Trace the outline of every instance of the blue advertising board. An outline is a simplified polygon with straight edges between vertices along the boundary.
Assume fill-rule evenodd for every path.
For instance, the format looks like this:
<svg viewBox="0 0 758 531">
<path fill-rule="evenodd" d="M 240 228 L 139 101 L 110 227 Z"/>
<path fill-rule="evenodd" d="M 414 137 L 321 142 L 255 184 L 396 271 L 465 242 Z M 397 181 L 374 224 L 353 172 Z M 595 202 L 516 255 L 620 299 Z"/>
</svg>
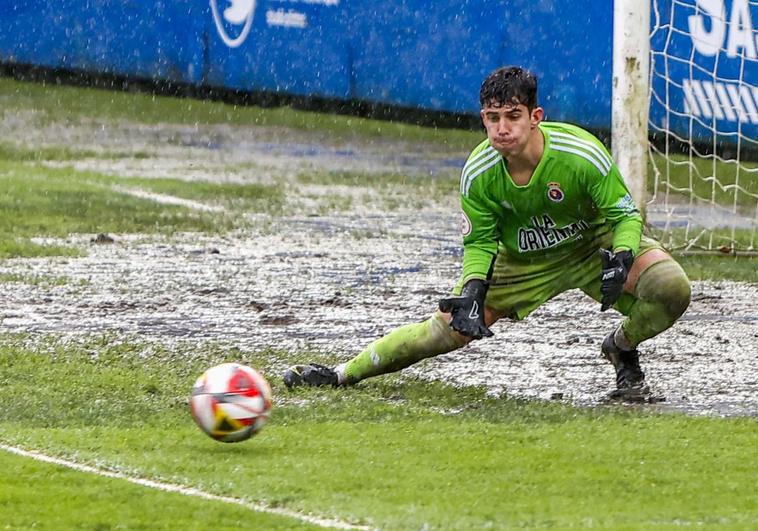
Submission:
<svg viewBox="0 0 758 531">
<path fill-rule="evenodd" d="M 479 83 L 489 71 L 504 64 L 520 64 L 534 70 L 541 78 L 541 98 L 550 119 L 573 121 L 597 128 L 610 127 L 610 95 L 611 5 L 590 0 L 575 0 L 571 4 L 557 0 L 464 1 L 398 0 L 379 3 L 367 0 L 194 0 L 179 3 L 100 0 L 47 2 L 31 0 L 0 5 L 0 61 L 142 77 L 245 90 L 348 99 L 461 113 L 477 113 Z M 586 32 L 587 24 L 599 31 Z"/>
<path fill-rule="evenodd" d="M 570 120 L 597 128 L 610 127 L 612 9 L 611 3 L 580 0 L 570 2 L 546 0 L 536 2 L 532 0 L 437 2 L 431 0 L 377 4 L 366 0 L 356 0 L 351 3 L 355 27 L 354 50 L 355 94 L 358 98 L 448 111 L 477 113 L 479 108 L 478 94 L 481 81 L 491 70 L 506 64 L 518 64 L 535 72 L 540 80 L 540 99 L 550 120 Z M 588 33 L 586 27 L 600 28 Z"/>
<path fill-rule="evenodd" d="M 206 80 L 207 84 L 243 90 L 272 91 L 298 95 L 308 95 L 344 99 L 350 96 L 350 62 L 348 40 L 349 21 L 346 6 L 339 0 L 210 0 L 205 18 L 207 25 L 207 55 L 208 59 Z"/>
<path fill-rule="evenodd" d="M 651 105 L 651 121 L 654 129 L 670 129 L 685 137 L 693 136 L 721 143 L 737 144 L 754 149 L 758 147 L 758 21 L 758 3 L 747 0 L 678 0 L 674 2 L 657 0 L 653 22 L 654 30 L 651 43 L 652 55 L 651 67 L 653 78 Z"/>
<path fill-rule="evenodd" d="M 170 2 L 163 0 L 151 2 L 127 2 L 112 0 L 91 0 L 87 1 L 61 0 L 54 2 L 39 0 L 10 1 L 0 2 L 0 61 L 30 64 L 46 67 L 81 70 L 98 73 L 113 74 L 196 83 L 201 82 L 203 51 L 202 32 L 205 7 L 202 2 Z"/>
<path fill-rule="evenodd" d="M 387 0 L 205 0 L 129 2 L 111 0 L 0 2 L 0 61 L 228 88 L 364 101 L 460 113 L 477 113 L 479 84 L 486 74 L 500 65 L 519 64 L 535 72 L 540 80 L 540 99 L 549 120 L 566 120 L 597 129 L 610 129 L 612 64 L 612 2 L 548 0 Z M 756 135 L 758 94 L 738 79 L 756 85 L 756 3 L 743 0 L 654 0 L 653 22 L 662 27 L 653 32 L 652 50 L 667 52 L 667 59 L 654 55 L 655 76 L 651 118 L 656 125 L 669 124 L 683 134 L 691 128 L 704 135 L 714 127 L 725 135 Z"/>
</svg>

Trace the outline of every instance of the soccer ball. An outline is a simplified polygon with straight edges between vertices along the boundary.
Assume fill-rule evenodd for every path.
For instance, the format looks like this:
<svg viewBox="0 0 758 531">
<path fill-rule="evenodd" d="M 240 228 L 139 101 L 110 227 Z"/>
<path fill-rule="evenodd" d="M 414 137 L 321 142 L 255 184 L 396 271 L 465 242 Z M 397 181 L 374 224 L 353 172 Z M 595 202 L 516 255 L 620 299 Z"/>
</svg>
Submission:
<svg viewBox="0 0 758 531">
<path fill-rule="evenodd" d="M 193 419 L 203 432 L 216 440 L 224 442 L 238 442 L 248 439 L 260 431 L 267 421 L 272 404 L 270 387 L 266 380 L 254 369 L 238 363 L 224 363 L 208 369 L 195 381 L 190 398 L 190 408 Z"/>
</svg>

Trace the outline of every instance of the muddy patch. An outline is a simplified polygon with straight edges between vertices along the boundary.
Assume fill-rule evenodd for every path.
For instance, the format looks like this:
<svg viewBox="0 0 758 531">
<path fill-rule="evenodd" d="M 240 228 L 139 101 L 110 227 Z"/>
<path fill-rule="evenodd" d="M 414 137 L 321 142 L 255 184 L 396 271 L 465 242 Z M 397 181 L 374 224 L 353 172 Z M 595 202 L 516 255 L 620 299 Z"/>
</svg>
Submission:
<svg viewBox="0 0 758 531">
<path fill-rule="evenodd" d="M 60 146 L 106 153 L 120 151 L 123 156 L 48 163 L 121 175 L 127 188 L 129 176 L 162 177 L 223 182 L 289 182 L 298 201 L 312 201 L 305 209 L 286 209 L 279 215 L 253 215 L 248 229 L 225 235 L 181 234 L 170 237 L 116 234 L 107 246 L 90 241 L 97 235 L 73 235 L 68 242 L 87 248 L 87 256 L 75 258 L 7 260 L 0 263 L 0 273 L 29 278 L 66 278 L 66 283 L 5 283 L 0 332 L 29 332 L 32 338 L 50 334 L 68 341 L 103 333 L 115 341 L 133 338 L 171 348 L 191 342 L 198 350 L 211 343 L 248 350 L 319 351 L 347 360 L 370 342 L 395 327 L 427 317 L 453 285 L 460 270 L 461 253 L 455 196 L 442 200 L 406 196 L 408 189 L 397 187 L 398 204 L 391 211 L 372 201 L 372 184 L 340 189 L 353 199 L 340 213 L 329 212 L 331 196 L 339 185 L 303 184 L 291 179 L 304 171 L 324 172 L 347 171 L 451 177 L 457 174 L 466 153 L 448 153 L 444 147 L 385 141 L 354 140 L 331 142 L 318 134 L 268 128 L 171 126 L 130 124 L 55 124 L 31 129 L 6 114 L 0 124 L 3 139 L 23 145 Z M 599 405 L 615 380 L 612 369 L 598 354 L 602 337 L 620 322 L 621 316 L 601 313 L 596 303 L 574 290 L 544 305 L 524 322 L 498 322 L 493 328 L 496 335 L 457 352 L 431 359 L 409 369 L 407 374 L 459 384 L 487 386 L 491 393 L 559 400 L 588 406 Z M 641 346 L 642 364 L 654 389 L 665 401 L 643 407 L 713 415 L 758 415 L 758 284 L 696 281 L 691 309 L 673 329 Z"/>
<path fill-rule="evenodd" d="M 137 338 L 170 348 L 192 341 L 201 349 L 204 341 L 249 350 L 322 351 L 347 360 L 372 340 L 395 327 L 420 319 L 432 312 L 438 299 L 451 289 L 460 267 L 456 233 L 444 217 L 414 220 L 415 233 L 409 233 L 407 217 L 279 219 L 277 234 L 240 233 L 223 238 L 189 234 L 168 240 L 121 236 L 114 245 L 91 245 L 87 258 L 14 260 L 3 263 L 0 272 L 69 278 L 64 285 L 44 286 L 19 283 L 7 284 L 0 328 L 7 332 L 26 332 L 74 338 L 92 333 Z M 600 405 L 614 381 L 612 368 L 599 355 L 600 340 L 622 317 L 600 313 L 598 305 L 578 291 L 570 291 L 543 306 L 523 322 L 502 321 L 493 326 L 496 336 L 407 369 L 415 376 L 468 385 L 485 385 L 492 393 L 561 400 L 584 405 Z M 727 282 L 695 282 L 692 307 L 674 328 L 642 346 L 642 363 L 656 394 L 665 397 L 665 402 L 644 407 L 716 415 L 758 415 L 756 344 L 758 340 L 758 285 Z M 362 238 L 354 238 L 352 230 L 362 230 Z"/>
</svg>

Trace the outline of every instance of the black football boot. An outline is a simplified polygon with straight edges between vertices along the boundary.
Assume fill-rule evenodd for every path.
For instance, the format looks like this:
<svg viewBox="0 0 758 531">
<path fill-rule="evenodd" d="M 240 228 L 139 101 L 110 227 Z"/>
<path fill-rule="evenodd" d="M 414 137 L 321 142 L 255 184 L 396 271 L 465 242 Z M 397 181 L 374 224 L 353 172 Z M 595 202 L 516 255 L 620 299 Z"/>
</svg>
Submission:
<svg viewBox="0 0 758 531">
<path fill-rule="evenodd" d="M 295 365 L 286 370 L 283 376 L 284 383 L 289 389 L 299 386 L 331 386 L 336 387 L 338 384 L 338 375 L 332 368 L 313 363 L 302 365 Z"/>
<path fill-rule="evenodd" d="M 650 394 L 650 390 L 645 381 L 645 375 L 639 364 L 639 353 L 636 349 L 627 351 L 621 350 L 616 346 L 614 338 L 615 332 L 611 332 L 604 340 L 601 347 L 602 355 L 612 363 L 616 371 L 616 390 L 611 392 L 607 397 L 614 399 L 636 401 L 646 399 Z"/>
</svg>

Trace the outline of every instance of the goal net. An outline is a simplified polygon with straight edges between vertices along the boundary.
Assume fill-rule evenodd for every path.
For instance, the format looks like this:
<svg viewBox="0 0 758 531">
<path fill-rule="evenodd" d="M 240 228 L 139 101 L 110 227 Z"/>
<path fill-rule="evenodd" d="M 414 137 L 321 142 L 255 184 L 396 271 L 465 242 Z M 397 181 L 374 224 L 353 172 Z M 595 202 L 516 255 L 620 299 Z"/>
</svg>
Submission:
<svg viewBox="0 0 758 531">
<path fill-rule="evenodd" d="M 670 248 L 688 251 L 703 250 L 719 250 L 725 252 L 755 251 L 758 245 L 758 30 L 758 0 L 652 0 L 650 48 L 650 97 L 647 199 L 646 210 L 648 228 Z"/>
</svg>

